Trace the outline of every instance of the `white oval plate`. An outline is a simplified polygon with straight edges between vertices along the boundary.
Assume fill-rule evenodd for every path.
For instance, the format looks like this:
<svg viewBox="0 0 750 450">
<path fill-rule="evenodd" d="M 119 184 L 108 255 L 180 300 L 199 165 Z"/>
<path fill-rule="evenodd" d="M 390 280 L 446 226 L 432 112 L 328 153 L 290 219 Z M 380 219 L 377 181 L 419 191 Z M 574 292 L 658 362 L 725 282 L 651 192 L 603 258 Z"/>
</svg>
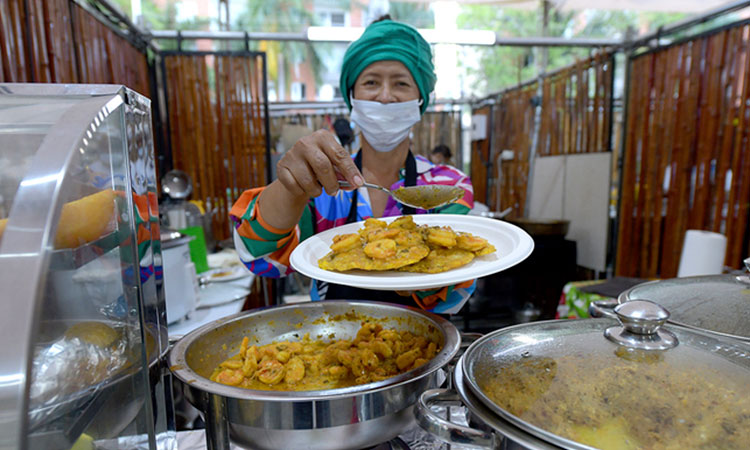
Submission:
<svg viewBox="0 0 750 450">
<path fill-rule="evenodd" d="M 203 283 L 233 281 L 253 275 L 246 267 L 237 265 L 238 266 L 223 267 L 211 269 L 208 271 L 204 272 L 199 275 L 200 279 Z"/>
<path fill-rule="evenodd" d="M 514 266 L 529 256 L 534 247 L 533 239 L 522 229 L 504 221 L 468 215 L 432 214 L 413 215 L 415 223 L 436 226 L 450 226 L 453 230 L 467 232 L 486 239 L 497 249 L 495 253 L 476 258 L 467 265 L 441 273 L 433 274 L 423 274 L 393 271 L 375 271 L 353 270 L 345 272 L 336 272 L 324 270 L 318 267 L 318 260 L 330 252 L 330 246 L 335 235 L 353 233 L 362 227 L 363 222 L 348 224 L 321 232 L 300 243 L 291 254 L 290 261 L 292 267 L 299 272 L 314 279 L 344 285 L 376 290 L 413 290 L 430 289 L 455 284 L 496 273 Z M 388 223 L 396 217 L 381 218 Z"/>
</svg>

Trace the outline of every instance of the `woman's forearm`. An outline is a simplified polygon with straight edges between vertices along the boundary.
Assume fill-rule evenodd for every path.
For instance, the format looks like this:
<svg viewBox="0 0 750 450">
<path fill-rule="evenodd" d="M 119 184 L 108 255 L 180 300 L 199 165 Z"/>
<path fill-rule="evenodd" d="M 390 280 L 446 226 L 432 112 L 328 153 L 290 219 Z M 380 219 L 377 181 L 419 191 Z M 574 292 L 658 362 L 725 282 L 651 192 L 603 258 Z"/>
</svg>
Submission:
<svg viewBox="0 0 750 450">
<path fill-rule="evenodd" d="M 258 198 L 259 211 L 264 221 L 275 228 L 282 229 L 288 229 L 294 227 L 299 221 L 302 215 L 303 211 L 309 200 L 304 196 L 293 196 L 277 179 L 265 188 Z"/>
</svg>

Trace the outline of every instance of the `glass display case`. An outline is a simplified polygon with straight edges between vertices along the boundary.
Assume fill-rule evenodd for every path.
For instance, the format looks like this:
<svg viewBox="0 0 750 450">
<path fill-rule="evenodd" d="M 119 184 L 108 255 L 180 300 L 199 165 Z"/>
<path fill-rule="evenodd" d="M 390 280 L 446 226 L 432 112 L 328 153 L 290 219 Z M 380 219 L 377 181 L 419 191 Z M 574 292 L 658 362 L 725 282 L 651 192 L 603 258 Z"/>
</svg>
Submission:
<svg viewBox="0 0 750 450">
<path fill-rule="evenodd" d="M 0 293 L 2 304 L 0 323 L 0 449 L 56 449 L 112 447 L 117 448 L 175 448 L 174 423 L 170 380 L 163 367 L 168 344 L 162 276 L 150 100 L 122 86 L 94 85 L 0 84 Z"/>
</svg>

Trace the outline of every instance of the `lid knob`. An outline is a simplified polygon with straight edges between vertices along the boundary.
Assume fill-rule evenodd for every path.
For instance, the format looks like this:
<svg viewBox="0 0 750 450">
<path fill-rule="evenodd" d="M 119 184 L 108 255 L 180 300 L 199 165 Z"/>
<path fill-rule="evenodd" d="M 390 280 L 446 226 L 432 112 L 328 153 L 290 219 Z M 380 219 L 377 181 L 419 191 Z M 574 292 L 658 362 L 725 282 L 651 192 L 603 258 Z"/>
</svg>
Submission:
<svg viewBox="0 0 750 450">
<path fill-rule="evenodd" d="M 659 304 L 646 300 L 633 300 L 619 305 L 613 309 L 621 325 L 606 329 L 604 334 L 611 341 L 627 347 L 648 350 L 664 350 L 678 346 L 677 337 L 669 331 L 660 328 L 670 316 L 669 312 Z"/>
<path fill-rule="evenodd" d="M 656 333 L 659 328 L 663 325 L 670 316 L 669 312 L 659 304 L 646 300 L 634 300 L 619 305 L 613 309 L 618 319 L 625 329 L 632 333 L 644 335 L 651 335 Z"/>
</svg>

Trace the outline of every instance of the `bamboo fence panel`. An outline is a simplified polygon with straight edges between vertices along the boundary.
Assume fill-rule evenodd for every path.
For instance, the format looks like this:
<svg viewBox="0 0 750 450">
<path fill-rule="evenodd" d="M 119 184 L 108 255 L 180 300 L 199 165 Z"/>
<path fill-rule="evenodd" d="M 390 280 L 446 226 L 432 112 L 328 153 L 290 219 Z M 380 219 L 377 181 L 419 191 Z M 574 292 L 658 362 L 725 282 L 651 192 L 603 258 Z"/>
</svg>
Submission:
<svg viewBox="0 0 750 450">
<path fill-rule="evenodd" d="M 450 148 L 454 156 L 448 163 L 460 168 L 462 162 L 461 147 L 460 111 L 429 111 L 424 114 L 419 122 L 412 128 L 411 150 L 416 155 L 421 155 L 427 158 L 435 147 L 442 144 Z M 270 128 L 272 150 L 276 148 L 277 141 L 281 138 L 283 128 L 287 124 L 299 124 L 308 127 L 311 133 L 315 130 L 325 129 L 335 134 L 333 123 L 339 118 L 349 119 L 348 114 L 332 113 L 291 113 L 270 118 Z"/>
<path fill-rule="evenodd" d="M 26 63 L 25 42 L 26 37 L 25 34 L 26 24 L 24 4 L 23 0 L 7 0 L 0 3 L 0 44 L 2 52 L 0 59 L 2 65 L 1 80 L 7 82 L 15 82 L 28 81 L 30 77 L 29 70 Z"/>
<path fill-rule="evenodd" d="M 493 173 L 489 175 L 492 179 L 490 196 L 488 206 L 495 211 L 501 211 L 509 207 L 514 208 L 508 217 L 513 218 L 524 217 L 529 173 L 530 154 L 534 129 L 535 110 L 534 101 L 539 85 L 535 82 L 519 88 L 504 92 L 495 107 L 493 142 L 491 160 Z M 511 160 L 501 161 L 501 154 L 503 150 L 512 150 L 515 157 Z"/>
<path fill-rule="evenodd" d="M 579 61 L 572 65 L 559 70 L 544 77 L 542 83 L 542 105 L 537 154 L 543 156 L 610 151 L 610 127 L 611 122 L 613 53 L 598 53 L 588 59 Z"/>
<path fill-rule="evenodd" d="M 181 53 L 164 55 L 164 78 L 166 89 L 173 168 L 187 172 L 194 182 L 193 198 L 202 201 L 210 209 L 216 208 L 211 229 L 218 240 L 231 237 L 231 225 L 228 214 L 234 200 L 246 189 L 266 185 L 266 141 L 264 95 L 262 87 L 264 70 L 262 54 Z"/>
<path fill-rule="evenodd" d="M 78 82 L 89 83 L 122 84 L 146 96 L 150 96 L 150 89 L 148 63 L 146 54 L 102 23 L 85 10 L 77 5 L 73 5 L 73 20 L 74 36 L 79 57 L 79 75 Z"/>
<path fill-rule="evenodd" d="M 449 147 L 453 154 L 452 160 L 447 163 L 460 168 L 462 163 L 460 154 L 461 146 L 460 111 L 442 111 L 440 112 L 426 112 L 420 121 L 413 128 L 412 150 L 415 155 L 421 155 L 428 158 L 433 149 L 439 145 L 445 145 Z"/>
<path fill-rule="evenodd" d="M 150 95 L 148 63 L 145 52 L 139 49 L 109 28 L 96 17 L 70 0 L 7 0 L 0 3 L 0 81 L 11 82 L 74 83 L 100 83 L 123 84 L 145 95 Z"/>
<path fill-rule="evenodd" d="M 665 278 L 676 276 L 686 229 L 703 229 L 725 234 L 728 240 L 725 264 L 738 269 L 748 253 L 748 215 L 750 207 L 750 120 L 748 113 L 750 100 L 750 24 L 744 23 L 631 58 L 631 78 L 628 93 L 622 180 L 616 260 L 616 275 Z"/>
</svg>

